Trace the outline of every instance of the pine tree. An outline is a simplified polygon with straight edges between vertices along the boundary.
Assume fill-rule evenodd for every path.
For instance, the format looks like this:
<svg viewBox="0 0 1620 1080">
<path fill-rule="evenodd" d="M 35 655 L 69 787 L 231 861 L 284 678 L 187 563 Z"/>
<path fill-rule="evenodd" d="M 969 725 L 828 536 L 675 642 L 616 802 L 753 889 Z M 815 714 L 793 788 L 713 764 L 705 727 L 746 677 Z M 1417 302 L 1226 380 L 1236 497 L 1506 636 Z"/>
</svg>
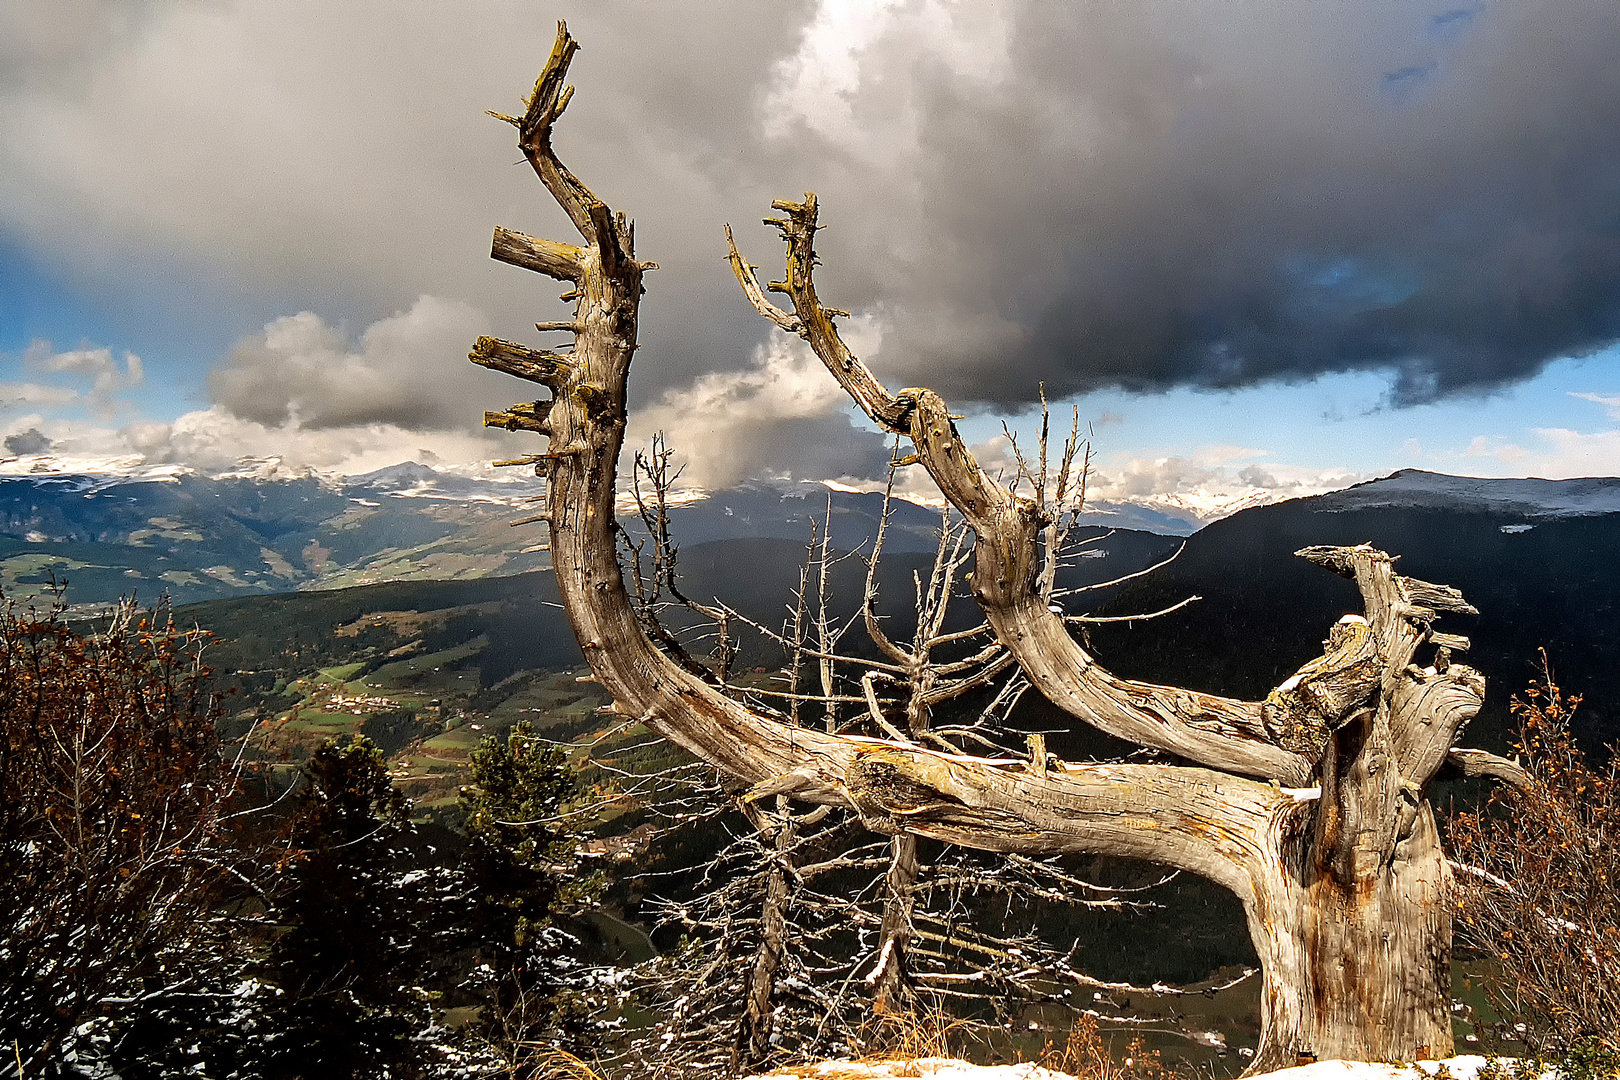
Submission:
<svg viewBox="0 0 1620 1080">
<path fill-rule="evenodd" d="M 545 1047 L 588 1049 L 591 1026 L 602 1005 L 591 992 L 591 971 L 578 958 L 581 942 L 568 926 L 592 906 L 602 890 L 602 876 L 581 871 L 575 839 L 564 829 L 564 808 L 577 783 L 563 751 L 534 736 L 528 723 L 518 723 L 502 741 L 489 736 L 471 756 L 471 783 L 460 792 L 468 839 L 463 865 L 472 898 L 469 922 L 480 962 L 471 985 L 483 1001 L 477 1033 L 511 1065 L 521 1060 L 526 1052 Z"/>
<path fill-rule="evenodd" d="M 421 854 L 410 821 L 410 803 L 392 784 L 380 749 L 358 736 L 345 745 L 327 741 L 306 763 L 287 833 L 290 852 L 275 899 L 279 930 L 264 965 L 265 980 L 276 989 L 263 1069 L 266 1076 L 381 1077 L 425 1075 L 434 1056 L 431 987 L 456 939 L 450 925 L 458 890 L 453 870 L 412 869 Z"/>
</svg>

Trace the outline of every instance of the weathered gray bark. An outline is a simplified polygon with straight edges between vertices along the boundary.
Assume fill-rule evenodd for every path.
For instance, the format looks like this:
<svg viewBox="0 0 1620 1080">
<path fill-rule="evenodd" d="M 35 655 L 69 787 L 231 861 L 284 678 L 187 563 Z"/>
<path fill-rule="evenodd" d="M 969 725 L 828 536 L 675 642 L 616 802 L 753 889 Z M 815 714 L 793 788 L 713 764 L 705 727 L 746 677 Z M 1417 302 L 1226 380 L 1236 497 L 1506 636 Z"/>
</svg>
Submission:
<svg viewBox="0 0 1620 1080">
<path fill-rule="evenodd" d="M 788 858 L 796 835 L 795 821 L 784 797 L 778 797 L 775 821 L 775 852 L 766 874 L 765 895 L 761 912 L 760 942 L 749 981 L 744 1020 L 733 1055 L 733 1067 L 739 1071 L 743 1065 L 752 1065 L 765 1059 L 769 1053 L 772 1024 L 771 1001 L 785 948 L 786 912 L 789 878 Z"/>
<path fill-rule="evenodd" d="M 904 833 L 892 837 L 890 845 L 890 863 L 884 879 L 885 902 L 880 931 L 878 961 L 872 977 L 874 1010 L 880 1014 L 906 1011 L 911 994 L 908 978 L 908 954 L 912 943 L 915 896 L 920 870 L 916 836 Z"/>
<path fill-rule="evenodd" d="M 585 241 L 579 247 L 497 231 L 493 257 L 572 283 L 573 319 L 540 326 L 574 332 L 573 352 L 553 353 L 481 338 L 470 359 L 550 388 L 554 398 L 489 415 L 486 423 L 535 431 L 549 440 L 535 467 L 550 483 L 543 509 L 561 600 L 592 670 L 621 714 L 637 719 L 752 787 L 745 802 L 776 796 L 855 807 L 870 828 L 896 836 L 923 836 L 994 852 L 1103 853 L 1198 872 L 1241 898 L 1265 972 L 1265 1031 L 1255 1069 L 1293 1063 L 1300 1054 L 1407 1058 L 1451 1049 L 1444 1001 L 1450 930 L 1442 897 L 1446 874 L 1423 789 L 1478 703 L 1483 680 L 1440 652 L 1429 670 L 1410 663 L 1437 610 L 1462 603 L 1454 592 L 1393 575 L 1388 555 L 1365 548 L 1302 552 L 1357 580 L 1367 605 L 1365 619 L 1344 622 L 1327 654 L 1258 703 L 1118 679 L 1095 664 L 1038 596 L 1040 511 L 988 479 L 962 444 L 939 397 L 918 389 L 891 396 L 843 346 L 810 286 L 815 200 L 785 205 L 793 315 L 771 306 L 733 248 L 733 262 L 760 311 L 807 338 L 855 400 L 885 427 L 911 435 L 920 458 L 978 533 L 974 589 L 997 635 L 1043 692 L 1079 718 L 1113 734 L 1179 754 L 1199 766 L 1092 765 L 978 758 L 795 726 L 752 712 L 664 655 L 642 631 L 615 558 L 614 491 L 643 271 L 626 217 L 612 212 L 556 160 L 550 127 L 568 100 L 562 81 L 577 46 L 560 23 L 556 44 L 522 117 L 502 117 L 519 128 L 519 146 Z"/>
</svg>

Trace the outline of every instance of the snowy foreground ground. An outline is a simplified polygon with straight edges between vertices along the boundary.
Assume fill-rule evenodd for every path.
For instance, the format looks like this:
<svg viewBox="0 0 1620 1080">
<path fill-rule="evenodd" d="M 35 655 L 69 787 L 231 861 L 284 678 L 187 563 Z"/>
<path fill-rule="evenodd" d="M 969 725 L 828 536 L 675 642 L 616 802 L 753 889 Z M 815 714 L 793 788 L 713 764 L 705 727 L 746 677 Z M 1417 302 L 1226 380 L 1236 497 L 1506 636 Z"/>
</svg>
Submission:
<svg viewBox="0 0 1620 1080">
<path fill-rule="evenodd" d="M 752 1080 L 898 1080 L 902 1078 L 926 1080 L 1073 1080 L 1068 1074 L 1051 1071 L 1031 1063 L 1011 1065 L 978 1066 L 954 1059 L 930 1058 L 925 1059 L 872 1062 L 830 1061 L 795 1069 L 777 1071 Z M 1425 1080 L 1440 1074 L 1442 1065 L 1453 1080 L 1474 1080 L 1487 1059 L 1477 1055 L 1463 1055 L 1440 1061 L 1426 1061 L 1404 1066 L 1341 1061 L 1337 1060 L 1320 1062 L 1261 1075 L 1279 1080 Z"/>
</svg>

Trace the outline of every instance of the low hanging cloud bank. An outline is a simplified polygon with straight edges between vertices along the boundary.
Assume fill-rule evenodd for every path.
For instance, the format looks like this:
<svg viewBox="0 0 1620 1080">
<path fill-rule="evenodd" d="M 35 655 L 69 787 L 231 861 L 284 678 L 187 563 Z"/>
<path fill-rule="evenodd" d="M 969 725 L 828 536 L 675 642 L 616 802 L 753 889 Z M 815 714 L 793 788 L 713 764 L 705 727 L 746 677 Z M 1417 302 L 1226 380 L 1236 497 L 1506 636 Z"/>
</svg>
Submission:
<svg viewBox="0 0 1620 1080">
<path fill-rule="evenodd" d="M 1189 454 L 1151 457 L 1098 453 L 1085 480 L 1086 506 L 1101 522 L 1120 517 L 1122 526 L 1187 531 L 1249 507 L 1334 491 L 1371 477 L 1348 470 L 1309 468 L 1271 460 L 1266 450 L 1216 445 L 1203 447 Z M 1011 440 L 1002 435 L 970 448 L 988 472 L 1008 480 L 1015 474 L 1016 462 Z M 921 476 L 906 476 L 907 494 L 928 493 L 931 488 Z M 1135 516 L 1124 522 L 1122 512 L 1129 507 L 1143 508 L 1160 515 L 1158 519 Z M 1032 449 L 1020 440 L 1027 459 Z"/>
<path fill-rule="evenodd" d="M 685 486 L 715 491 L 748 479 L 799 480 L 866 480 L 884 476 L 890 456 L 887 441 L 864 420 L 852 419 L 847 397 L 804 342 L 780 334 L 755 350 L 753 367 L 739 372 L 715 372 L 700 377 L 689 386 L 666 391 L 655 403 L 632 413 L 625 443 L 632 449 L 648 446 L 654 433 L 661 432 L 682 470 L 680 481 Z M 858 350 L 877 343 L 878 334 L 869 319 L 848 329 L 845 336 Z"/>
<path fill-rule="evenodd" d="M 111 418 L 127 407 L 116 395 L 139 381 L 140 361 L 130 356 L 120 369 L 106 349 L 54 353 L 42 344 L 32 350 L 34 370 L 94 385 L 0 384 L 0 410 L 14 411 L 4 443 L 18 457 L 53 455 L 64 468 L 93 468 L 97 458 L 118 459 L 122 466 L 171 466 L 213 473 L 236 468 L 241 461 L 276 459 L 284 471 L 311 470 L 353 476 L 407 460 L 460 468 L 535 451 L 542 443 L 536 435 L 480 429 L 483 410 L 544 393 L 540 388 L 472 366 L 464 360 L 468 346 L 487 327 L 488 316 L 467 303 L 423 295 L 408 308 L 375 322 L 356 335 L 308 310 L 277 319 L 236 344 L 206 379 L 212 404 L 165 422 L 135 421 L 117 427 L 85 421 Z M 890 455 L 884 437 L 850 419 L 842 391 L 803 343 L 782 338 L 756 348 L 750 369 L 704 374 L 686 387 L 670 389 L 632 415 L 627 448 L 647 449 L 654 434 L 662 431 L 683 470 L 682 487 L 714 490 L 754 478 L 791 481 L 882 476 Z M 875 344 L 875 337 L 857 324 L 851 339 Z M 72 405 L 84 416 L 46 412 Z"/>
<path fill-rule="evenodd" d="M 128 356 L 121 367 L 104 348 L 55 353 L 42 344 L 30 351 L 32 370 L 92 384 L 85 390 L 71 385 L 14 386 L 0 402 L 0 418 L 10 430 L 4 441 L 10 455 L 51 459 L 27 463 L 44 471 L 170 467 L 214 473 L 235 469 L 244 461 L 275 461 L 284 473 L 314 471 L 353 476 L 412 459 L 430 465 L 462 466 L 533 449 L 533 439 L 479 428 L 483 407 L 507 403 L 507 395 L 521 391 L 511 380 L 471 367 L 462 357 L 488 318 L 470 304 L 424 295 L 406 309 L 371 324 L 353 341 L 345 330 L 308 311 L 280 318 L 238 344 L 208 376 L 212 404 L 164 422 L 134 420 L 117 427 L 109 423 L 133 407 L 118 396 L 140 381 L 140 359 Z"/>
</svg>

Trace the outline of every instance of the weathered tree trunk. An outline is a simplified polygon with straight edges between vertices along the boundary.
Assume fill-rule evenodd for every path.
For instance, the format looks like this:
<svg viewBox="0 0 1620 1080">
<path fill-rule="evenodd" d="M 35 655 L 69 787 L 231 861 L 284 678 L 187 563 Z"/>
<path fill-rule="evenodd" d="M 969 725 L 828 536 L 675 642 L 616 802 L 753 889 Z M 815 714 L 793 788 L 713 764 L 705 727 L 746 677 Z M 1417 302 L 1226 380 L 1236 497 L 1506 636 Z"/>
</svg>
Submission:
<svg viewBox="0 0 1620 1080">
<path fill-rule="evenodd" d="M 1379 1061 L 1442 1058 L 1454 1053 L 1450 1011 L 1450 940 L 1449 876 L 1432 817 L 1425 809 L 1420 829 L 1403 843 L 1394 860 L 1378 872 L 1348 883 L 1303 858 L 1299 876 L 1288 875 L 1277 899 L 1283 915 L 1276 920 L 1289 932 L 1255 935 L 1256 946 L 1263 950 L 1265 1037 L 1254 1064 L 1254 1072 L 1296 1064 L 1301 1056 Z"/>
<path fill-rule="evenodd" d="M 809 281 L 816 205 L 784 203 L 793 315 L 773 307 L 733 247 L 733 266 L 757 307 L 784 328 L 805 336 L 856 401 L 885 427 L 911 435 L 921 460 L 977 532 L 974 589 L 996 633 L 1038 687 L 1081 720 L 1198 765 L 1080 765 L 1036 759 L 987 759 L 800 727 L 751 711 L 663 654 L 643 633 L 615 558 L 615 480 L 644 264 L 634 260 L 632 229 L 560 164 L 550 146 L 551 126 L 569 98 L 562 81 L 577 46 L 560 24 L 556 45 L 522 117 L 502 117 L 520 129 L 519 146 L 586 242 L 581 247 L 497 231 L 493 257 L 572 283 L 573 319 L 540 327 L 574 332 L 575 350 L 559 354 L 481 338 L 471 359 L 552 389 L 552 402 L 523 403 L 485 417 L 488 424 L 533 430 L 549 439 L 548 452 L 531 459 L 550 484 L 544 512 L 561 600 L 592 670 L 622 715 L 636 718 L 751 787 L 743 806 L 773 795 L 855 808 L 874 831 L 1003 852 L 1105 854 L 1177 867 L 1208 877 L 1240 897 L 1265 972 L 1264 1033 L 1254 1069 L 1294 1063 L 1302 1055 L 1406 1059 L 1449 1052 L 1447 875 L 1423 789 L 1450 754 L 1469 771 L 1512 776 L 1512 764 L 1477 753 L 1452 755 L 1452 743 L 1481 700 L 1484 680 L 1448 657 L 1466 641 L 1430 630 L 1438 611 L 1469 610 L 1455 591 L 1396 575 L 1389 557 L 1368 547 L 1311 549 L 1300 553 L 1358 581 L 1367 609 L 1334 627 L 1327 651 L 1259 703 L 1116 679 L 1069 637 L 1038 591 L 1041 508 L 989 480 L 962 444 L 940 399 L 926 390 L 890 395 L 840 342 Z M 1435 649 L 1430 667 L 1412 663 L 1420 644 Z M 903 877 L 904 840 L 894 860 Z"/>
<path fill-rule="evenodd" d="M 748 986 L 745 1014 L 733 1056 L 733 1066 L 738 1072 L 764 1061 L 769 1054 L 772 1025 L 772 997 L 785 948 L 786 910 L 789 887 L 789 859 L 796 833 L 796 823 L 785 798 L 778 796 L 775 820 L 775 851 L 767 869 L 765 894 L 761 910 L 760 941 Z"/>
<path fill-rule="evenodd" d="M 878 1014 L 906 1012 L 911 995 L 908 977 L 909 961 L 908 954 L 912 943 L 915 893 L 920 871 L 916 836 L 902 833 L 891 838 L 890 862 L 884 881 L 886 897 L 879 938 L 878 962 L 873 974 L 873 1008 Z"/>
<path fill-rule="evenodd" d="M 1431 811 L 1423 805 L 1411 833 L 1384 852 L 1375 829 L 1363 832 L 1345 861 L 1346 823 L 1369 810 L 1362 790 L 1336 802 L 1326 790 L 1313 813 L 1303 814 L 1273 837 L 1275 861 L 1264 866 L 1246 912 L 1262 968 L 1262 1041 L 1250 1070 L 1256 1072 L 1292 1066 L 1302 1059 L 1407 1060 L 1449 1056 L 1453 1051 L 1450 1012 L 1450 941 L 1449 872 Z M 1350 773 L 1365 773 L 1369 757 L 1364 746 L 1350 758 Z M 1353 744 L 1361 735 L 1351 731 L 1343 741 Z"/>
</svg>

